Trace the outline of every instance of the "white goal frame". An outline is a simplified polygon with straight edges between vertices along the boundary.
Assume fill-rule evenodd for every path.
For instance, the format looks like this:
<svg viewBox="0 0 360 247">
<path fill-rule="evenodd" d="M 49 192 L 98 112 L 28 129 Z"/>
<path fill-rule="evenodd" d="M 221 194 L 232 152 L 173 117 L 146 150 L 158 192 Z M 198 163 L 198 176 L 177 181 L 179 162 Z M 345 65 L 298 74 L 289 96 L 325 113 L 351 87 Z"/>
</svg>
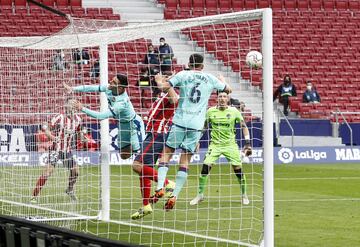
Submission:
<svg viewBox="0 0 360 247">
<path fill-rule="evenodd" d="M 160 35 L 164 33 L 200 25 L 205 25 L 210 22 L 208 16 L 198 18 L 168 21 L 161 22 L 161 30 L 153 23 L 140 23 L 122 27 L 116 27 L 104 29 L 98 32 L 70 33 L 63 32 L 53 36 L 45 37 L 18 37 L 0 38 L 0 46 L 9 47 L 18 47 L 30 49 L 57 49 L 99 46 L 100 64 L 100 84 L 106 86 L 108 82 L 108 45 L 111 44 L 132 40 L 156 33 Z M 273 104 L 272 100 L 273 82 L 273 44 L 272 11 L 270 8 L 244 11 L 240 13 L 231 13 L 218 15 L 217 18 L 223 18 L 230 21 L 241 21 L 262 20 L 262 25 L 263 83 L 263 157 L 264 163 L 263 182 L 264 226 L 264 239 L 260 246 L 270 247 L 274 247 L 274 180 L 273 157 Z M 109 135 L 109 120 L 102 120 L 100 125 L 101 141 L 101 204 L 98 219 L 107 222 L 113 222 L 110 218 L 110 192 Z M 100 97 L 101 110 L 107 109 L 108 105 L 105 94 L 103 92 Z M 129 225 L 129 222 L 121 222 L 117 221 L 115 223 Z M 188 234 L 198 237 L 202 237 L 195 234 Z M 166 231 L 177 231 L 173 230 L 160 229 Z M 149 226 L 137 225 L 145 228 Z"/>
</svg>

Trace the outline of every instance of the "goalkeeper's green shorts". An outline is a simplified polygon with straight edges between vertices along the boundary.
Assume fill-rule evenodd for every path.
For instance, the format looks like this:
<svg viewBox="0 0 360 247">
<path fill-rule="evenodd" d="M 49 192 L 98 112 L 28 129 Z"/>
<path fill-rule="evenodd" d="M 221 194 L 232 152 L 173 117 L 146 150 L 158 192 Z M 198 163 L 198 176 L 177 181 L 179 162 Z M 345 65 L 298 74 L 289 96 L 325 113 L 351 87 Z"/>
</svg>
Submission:
<svg viewBox="0 0 360 247">
<path fill-rule="evenodd" d="M 211 144 L 209 146 L 208 151 L 205 157 L 204 164 L 211 165 L 211 164 L 215 164 L 218 159 L 219 159 L 220 155 L 223 155 L 228 161 L 232 166 L 240 166 L 242 165 L 240 153 L 238 146 L 235 142 L 234 144 L 225 145 L 221 145 Z"/>
</svg>

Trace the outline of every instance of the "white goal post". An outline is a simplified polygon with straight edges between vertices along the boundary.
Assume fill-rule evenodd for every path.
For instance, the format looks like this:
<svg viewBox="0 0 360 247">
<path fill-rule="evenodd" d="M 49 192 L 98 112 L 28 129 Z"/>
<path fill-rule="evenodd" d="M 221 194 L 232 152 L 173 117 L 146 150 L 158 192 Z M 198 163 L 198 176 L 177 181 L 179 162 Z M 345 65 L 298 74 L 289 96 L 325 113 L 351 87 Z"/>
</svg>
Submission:
<svg viewBox="0 0 360 247">
<path fill-rule="evenodd" d="M 236 206 L 226 206 L 225 211 L 234 215 L 235 220 L 240 219 L 238 232 L 231 230 L 232 216 L 225 216 L 221 214 L 222 200 L 221 195 L 210 197 L 217 203 L 213 210 L 210 201 L 207 208 L 189 208 L 187 201 L 197 189 L 195 185 L 199 169 L 195 168 L 192 174 L 194 179 L 189 189 L 184 189 L 185 198 L 181 202 L 180 215 L 169 215 L 162 214 L 159 219 L 155 217 L 136 222 L 124 218 L 124 213 L 128 214 L 137 209 L 141 198 L 132 186 L 138 184 L 138 177 L 131 173 L 131 169 L 123 166 L 112 166 L 112 147 L 114 140 L 108 120 L 87 120 L 88 129 L 95 128 L 96 135 L 101 137 L 98 164 L 81 166 L 78 184 L 80 200 L 75 204 L 69 205 L 65 199 L 57 199 L 63 191 L 62 186 L 67 183 L 67 169 L 59 170 L 52 176 L 58 176 L 53 184 L 48 181 L 49 193 L 44 200 L 37 204 L 28 203 L 30 191 L 42 169 L 38 165 L 30 164 L 23 166 L 4 166 L 0 163 L 0 184 L 6 191 L 0 193 L 0 213 L 22 217 L 96 234 L 100 236 L 144 244 L 174 244 L 197 241 L 201 244 L 212 243 L 223 243 L 229 246 L 274 246 L 274 193 L 273 144 L 273 46 L 272 12 L 271 8 L 254 10 L 188 19 L 145 23 L 141 22 L 125 24 L 119 21 L 109 21 L 82 19 L 68 17 L 70 21 L 69 26 L 60 32 L 51 36 L 37 37 L 0 37 L 0 66 L 12 60 L 11 64 L 0 72 L 5 73 L 0 80 L 23 79 L 38 78 L 39 82 L 25 84 L 38 91 L 46 90 L 50 103 L 37 104 L 32 111 L 25 111 L 23 107 L 12 107 L 13 101 L 8 101 L 8 107 L 1 108 L 1 115 L 11 117 L 0 122 L 5 126 L 24 126 L 29 123 L 38 126 L 62 109 L 59 105 L 59 99 L 64 101 L 68 96 L 57 91 L 64 81 L 72 86 L 98 83 L 103 86 L 108 86 L 109 77 L 121 72 L 129 75 L 130 81 L 135 79 L 131 69 L 136 63 L 130 62 L 123 56 L 130 55 L 136 58 L 145 54 L 135 46 L 127 47 L 126 42 L 144 42 L 148 45 L 149 40 L 155 43 L 159 37 L 176 35 L 187 39 L 181 45 L 188 45 L 193 48 L 192 53 L 199 52 L 207 59 L 212 58 L 208 65 L 217 68 L 210 73 L 223 72 L 231 81 L 235 78 L 240 83 L 234 85 L 239 87 L 245 85 L 252 94 L 261 95 L 262 101 L 258 115 L 261 120 L 262 135 L 261 146 L 263 163 L 259 165 L 249 164 L 250 189 L 253 193 L 254 204 L 246 208 L 242 205 L 238 205 L 235 196 L 229 196 L 228 201 Z M 82 68 L 71 65 L 60 74 L 47 71 L 44 66 L 52 62 L 51 56 L 58 50 L 62 50 L 66 57 L 71 57 L 73 50 L 78 48 L 87 48 L 91 54 L 97 54 L 100 66 L 100 77 L 93 81 L 84 78 Z M 262 70 L 254 71 L 249 68 L 244 68 L 244 53 L 252 49 L 260 49 L 263 56 Z M 229 46 L 219 47 L 215 36 L 207 36 L 206 29 L 221 31 L 232 36 L 233 41 L 241 55 L 234 56 Z M 108 110 L 108 100 L 105 93 L 101 93 L 95 103 L 84 96 L 76 96 L 90 104 L 94 110 L 103 111 Z M 230 184 L 221 180 L 223 175 L 228 179 L 228 170 L 223 173 L 220 167 L 218 178 L 211 182 L 222 188 Z M 262 90 L 252 86 L 251 82 L 256 75 L 260 76 Z M 142 100 L 134 107 L 140 110 L 144 117 L 147 109 Z M 229 226 L 222 232 L 221 225 L 222 217 L 229 221 Z M 25 181 L 22 188 L 15 188 L 20 177 Z M 192 40 L 192 35 L 196 36 L 196 32 L 200 33 L 201 40 Z M 241 71 L 236 71 L 230 66 L 237 63 Z M 127 239 L 121 238 L 123 231 L 129 231 Z M 206 43 L 210 43 L 216 49 L 213 53 Z M 225 54 L 226 64 L 217 55 Z M 33 151 L 29 151 L 30 160 L 36 156 Z M 242 78 L 243 73 L 250 73 L 250 78 Z M 209 226 L 203 226 L 207 222 L 205 217 L 210 217 Z M 179 55 L 177 64 L 186 64 L 182 61 Z M 158 240 L 154 235 L 157 232 L 162 233 Z M 212 212 L 219 215 L 217 219 L 212 218 Z M 243 37 L 236 33 L 241 31 L 247 35 Z M 218 193 L 214 185 L 210 191 Z M 122 187 L 132 192 L 121 192 Z M 136 92 L 135 97 L 145 97 Z M 9 77 L 5 78 L 8 71 L 12 71 Z M 259 167 L 263 174 L 257 175 Z M 231 188 L 229 193 L 237 194 Z M 184 67 L 178 66 L 177 72 Z M 28 104 L 26 100 L 19 104 Z M 210 226 L 216 220 L 215 227 Z M 32 71 L 40 68 L 38 73 Z M 33 58 L 26 62 L 30 55 Z M 184 50 L 184 58 L 188 56 Z M 252 31 L 259 29 L 260 33 Z M 183 235 L 183 239 L 176 236 Z M 123 68 L 127 71 L 118 71 Z M 123 57 L 126 61 L 123 65 Z M 97 130 L 94 126 L 100 126 Z"/>
</svg>

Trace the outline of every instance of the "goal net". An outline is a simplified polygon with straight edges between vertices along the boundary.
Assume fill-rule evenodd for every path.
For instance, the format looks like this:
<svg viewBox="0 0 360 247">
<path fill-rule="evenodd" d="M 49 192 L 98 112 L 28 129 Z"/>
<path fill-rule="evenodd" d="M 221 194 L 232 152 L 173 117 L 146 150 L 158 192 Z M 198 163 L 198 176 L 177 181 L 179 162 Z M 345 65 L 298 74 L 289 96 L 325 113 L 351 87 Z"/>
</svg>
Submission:
<svg viewBox="0 0 360 247">
<path fill-rule="evenodd" d="M 103 237 L 154 246 L 178 245 L 259 246 L 267 238 L 271 244 L 272 234 L 272 103 L 272 64 L 271 11 L 267 10 L 250 11 L 181 20 L 146 23 L 125 23 L 118 21 L 109 21 L 69 18 L 69 25 L 59 33 L 44 37 L 0 37 L 0 78 L 1 82 L 0 127 L 1 148 L 0 157 L 0 213 L 86 232 Z M 88 109 L 99 112 L 107 111 L 112 99 L 97 91 L 81 92 L 67 88 L 88 85 L 108 86 L 108 81 L 118 74 L 126 74 L 128 81 L 127 93 L 137 115 L 146 122 L 148 113 L 159 92 L 154 81 L 155 73 L 176 73 L 187 68 L 189 56 L 194 53 L 198 53 L 204 56 L 204 71 L 215 75 L 222 74 L 233 89 L 232 98 L 244 102 L 246 106 L 243 115 L 250 132 L 253 155 L 243 160 L 243 171 L 247 178 L 247 194 L 251 203 L 243 205 L 241 187 L 228 161 L 221 157 L 212 168 L 205 191 L 205 201 L 195 206 L 188 203 L 197 195 L 199 184 L 198 180 L 209 143 L 209 130 L 205 130 L 199 150 L 192 158 L 188 179 L 178 199 L 174 210 L 167 212 L 163 209 L 165 199 L 153 205 L 153 212 L 138 220 L 131 220 L 130 215 L 141 207 L 142 201 L 138 174 L 132 171 L 131 165 L 135 156 L 122 160 L 119 153 L 118 138 L 123 130 L 118 128 L 119 120 L 113 117 L 105 121 L 74 110 L 72 99 L 80 102 Z M 263 52 L 264 69 L 252 69 L 244 63 L 246 55 L 251 50 Z M 168 178 L 175 181 L 181 150 L 177 150 L 170 163 Z M 54 145 L 71 152 L 71 157 L 57 153 L 56 159 L 51 155 Z M 159 38 L 172 47 L 173 54 L 159 51 Z M 244 137 L 238 125 L 236 139 L 240 152 L 244 144 Z M 143 140 L 145 134 L 139 118 L 137 132 L 139 140 Z M 217 97 L 215 91 L 209 101 L 209 107 L 217 105 Z M 76 123 L 76 115 L 81 119 L 81 124 Z M 156 53 L 149 52 L 151 44 Z"/>
</svg>

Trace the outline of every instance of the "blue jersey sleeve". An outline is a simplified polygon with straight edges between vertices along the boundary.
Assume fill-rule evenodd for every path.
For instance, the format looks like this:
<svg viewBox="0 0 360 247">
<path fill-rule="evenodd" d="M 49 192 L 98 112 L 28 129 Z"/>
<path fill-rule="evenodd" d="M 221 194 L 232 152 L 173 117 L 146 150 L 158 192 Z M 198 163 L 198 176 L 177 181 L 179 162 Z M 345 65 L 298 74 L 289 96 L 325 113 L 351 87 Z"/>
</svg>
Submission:
<svg viewBox="0 0 360 247">
<path fill-rule="evenodd" d="M 223 91 L 225 89 L 226 85 L 226 84 L 222 82 L 216 77 L 210 74 L 208 74 L 209 81 L 210 81 L 213 87 L 213 89 L 220 90 L 218 91 Z"/>
<path fill-rule="evenodd" d="M 76 92 L 105 92 L 107 89 L 107 87 L 102 85 L 81 85 L 83 86 L 79 86 L 73 87 L 73 90 Z"/>
<path fill-rule="evenodd" d="M 114 112 L 110 110 L 110 109 L 106 111 L 102 112 L 99 112 L 91 110 L 87 108 L 83 108 L 82 111 L 82 112 L 91 117 L 101 120 L 106 119 L 111 117 L 115 117 L 113 113 Z"/>
</svg>

